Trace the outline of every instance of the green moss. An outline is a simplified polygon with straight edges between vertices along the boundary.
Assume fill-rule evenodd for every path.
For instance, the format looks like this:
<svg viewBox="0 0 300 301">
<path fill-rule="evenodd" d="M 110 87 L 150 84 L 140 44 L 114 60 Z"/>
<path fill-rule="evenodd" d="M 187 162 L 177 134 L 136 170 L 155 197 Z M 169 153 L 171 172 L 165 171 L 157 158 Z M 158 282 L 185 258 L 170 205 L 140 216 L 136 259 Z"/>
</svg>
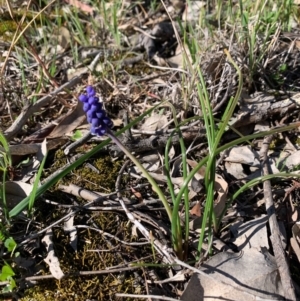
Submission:
<svg viewBox="0 0 300 301">
<path fill-rule="evenodd" d="M 66 185 L 70 183 L 80 186 L 84 188 L 93 190 L 98 191 L 106 192 L 114 190 L 116 178 L 118 174 L 120 168 L 122 164 L 122 161 L 113 161 L 110 156 L 106 155 L 99 155 L 101 157 L 91 158 L 85 163 L 81 166 L 76 169 L 71 173 L 62 179 L 58 184 L 62 184 Z M 67 163 L 67 159 L 62 150 L 58 150 L 55 154 L 54 159 L 52 164 L 51 162 L 51 168 L 45 171 L 45 177 L 50 176 L 54 172 L 58 170 L 63 168 Z M 85 152 L 88 151 L 84 145 L 84 149 L 80 149 Z"/>
<path fill-rule="evenodd" d="M 114 190 L 116 178 L 117 177 L 120 166 L 121 163 L 117 161 L 113 162 L 109 156 L 107 156 L 100 158 L 88 161 L 90 165 L 86 164 L 79 168 L 75 170 L 70 179 L 69 176 L 67 180 L 79 186 L 84 187 L 87 189 L 93 190 L 101 192 L 110 192 Z"/>
<path fill-rule="evenodd" d="M 1 21 L 0 24 L 0 34 L 1 36 L 8 33 L 8 32 L 12 34 L 17 30 L 18 25 L 13 21 Z"/>
<path fill-rule="evenodd" d="M 21 301 L 44 300 L 85 300 L 89 299 L 100 300 L 115 300 L 114 294 L 118 292 L 137 293 L 141 293 L 141 286 L 134 287 L 134 276 L 132 272 L 122 273 L 115 273 L 99 275 L 79 275 L 78 272 L 83 271 L 97 271 L 104 270 L 108 267 L 123 264 L 123 258 L 130 260 L 135 257 L 135 249 L 124 245 L 95 231 L 87 229 L 78 229 L 79 240 L 77 253 L 69 245 L 69 237 L 60 229 L 55 229 L 53 238 L 55 249 L 55 253 L 59 260 L 62 270 L 66 275 L 72 273 L 59 281 L 54 279 L 40 280 L 33 288 L 27 289 Z M 127 227 L 127 221 L 126 217 L 119 216 L 114 213 L 103 212 L 94 216 L 93 221 L 101 230 L 103 226 L 105 231 L 117 236 L 121 239 L 125 239 L 131 236 L 131 227 Z M 44 266 L 44 274 L 49 274 L 48 267 Z M 144 256 L 149 250 L 139 250 L 139 255 L 144 252 Z M 78 217 L 75 223 L 80 224 Z M 114 249 L 118 244 L 118 250 Z M 104 251 L 111 250 L 111 252 Z"/>
<path fill-rule="evenodd" d="M 299 146 L 300 146 L 300 137 L 296 137 L 298 138 L 295 140 L 296 145 Z"/>
<path fill-rule="evenodd" d="M 67 276 L 59 281 L 54 279 L 41 280 L 33 287 L 25 291 L 21 301 L 58 300 L 115 300 L 114 294 L 118 292 L 137 293 L 143 293 L 141 287 L 134 287 L 134 274 L 130 272 L 113 274 L 93 275 L 78 275 L 82 271 L 95 271 L 104 270 L 108 267 L 124 264 L 124 259 L 130 261 L 135 259 L 136 248 L 125 245 L 94 230 L 82 228 L 78 228 L 78 251 L 76 252 L 71 248 L 69 235 L 60 228 L 53 228 L 54 233 L 53 238 L 55 253 L 59 260 L 61 268 Z M 98 171 L 91 169 L 85 164 L 75 170 L 61 181 L 66 185 L 72 183 L 88 189 L 107 192 L 114 190 L 116 178 L 122 162 L 118 161 L 112 161 L 110 157 L 100 155 L 100 157 L 91 158 L 88 162 Z M 89 225 L 91 219 L 92 226 L 111 234 L 125 241 L 133 241 L 131 226 L 125 215 L 108 212 L 97 212 L 91 215 L 79 213 L 75 215 L 75 225 Z M 40 200 L 37 204 L 35 221 L 40 224 L 49 225 L 67 214 L 68 209 L 50 205 Z M 55 154 L 51 168 L 47 171 L 48 175 L 67 164 L 63 151 L 59 150 Z M 47 198 L 63 204 L 71 204 L 67 194 L 57 190 L 47 194 Z M 49 267 L 41 260 L 42 274 L 49 274 Z M 149 254 L 150 245 L 138 251 L 140 256 Z"/>
<path fill-rule="evenodd" d="M 284 141 L 283 139 L 275 138 L 271 141 L 269 148 L 270 150 L 274 150 L 281 147 L 283 145 Z"/>
</svg>

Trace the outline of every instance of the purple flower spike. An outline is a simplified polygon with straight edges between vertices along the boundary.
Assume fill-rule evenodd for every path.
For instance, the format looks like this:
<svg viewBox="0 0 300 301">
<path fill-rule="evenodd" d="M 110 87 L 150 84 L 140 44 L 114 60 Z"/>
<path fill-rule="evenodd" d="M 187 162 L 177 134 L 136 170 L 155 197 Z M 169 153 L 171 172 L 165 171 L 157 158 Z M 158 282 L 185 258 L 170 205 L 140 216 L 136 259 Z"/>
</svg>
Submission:
<svg viewBox="0 0 300 301">
<path fill-rule="evenodd" d="M 86 114 L 88 118 L 97 118 L 96 114 L 98 113 L 92 112 L 90 109 L 89 112 L 88 110 Z"/>
<path fill-rule="evenodd" d="M 103 136 L 107 131 L 107 129 L 103 127 L 99 128 L 96 129 L 96 134 L 99 136 Z"/>
<path fill-rule="evenodd" d="M 105 116 L 105 112 L 102 110 L 98 111 L 95 113 L 95 114 L 97 118 L 101 119 Z"/>
<path fill-rule="evenodd" d="M 107 116 L 102 119 L 103 124 L 107 125 L 106 126 L 106 127 L 111 128 L 113 127 L 113 123 L 111 119 Z"/>
<path fill-rule="evenodd" d="M 93 97 L 89 97 L 88 99 L 88 103 L 92 105 L 100 103 L 99 102 L 99 98 L 94 96 Z"/>
<path fill-rule="evenodd" d="M 87 116 L 87 120 L 90 125 L 92 121 L 92 117 Z"/>
<path fill-rule="evenodd" d="M 82 94 L 77 98 L 82 102 L 84 102 L 84 103 L 88 101 L 88 97 L 86 95 Z"/>
<path fill-rule="evenodd" d="M 91 124 L 93 128 L 94 126 L 95 128 L 100 126 L 101 124 L 101 120 L 97 118 L 92 118 Z"/>
<path fill-rule="evenodd" d="M 88 97 L 92 97 L 96 95 L 96 93 L 95 89 L 91 86 L 87 86 L 86 90 L 88 95 Z"/>
<path fill-rule="evenodd" d="M 96 130 L 97 132 L 97 128 L 93 127 L 92 125 L 90 129 L 92 135 L 97 135 Z"/>
<path fill-rule="evenodd" d="M 80 95 L 78 98 L 80 101 L 84 103 L 83 106 L 83 110 L 86 112 L 87 118 L 88 123 L 92 125 L 90 130 L 93 135 L 103 136 L 107 131 L 108 129 L 113 127 L 113 123 L 111 119 L 107 116 L 105 111 L 103 109 L 103 105 L 100 101 L 99 103 L 99 99 L 96 95 L 95 89 L 91 86 L 87 86 L 86 91 L 86 95 L 84 94 Z"/>
<path fill-rule="evenodd" d="M 90 110 L 91 106 L 90 104 L 86 103 L 84 103 L 83 108 L 84 112 L 88 112 Z"/>
<path fill-rule="evenodd" d="M 94 104 L 93 106 L 92 104 L 90 110 L 93 112 L 98 112 L 102 110 L 100 109 L 102 109 L 100 104 Z"/>
</svg>

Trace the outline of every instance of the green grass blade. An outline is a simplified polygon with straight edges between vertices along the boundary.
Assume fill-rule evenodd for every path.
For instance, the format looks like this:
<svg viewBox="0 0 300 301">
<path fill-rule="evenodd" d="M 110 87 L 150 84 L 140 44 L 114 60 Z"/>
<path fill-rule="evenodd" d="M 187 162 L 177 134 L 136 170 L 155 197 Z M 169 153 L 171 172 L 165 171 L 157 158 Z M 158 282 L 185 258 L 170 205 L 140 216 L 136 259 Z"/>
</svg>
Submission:
<svg viewBox="0 0 300 301">
<path fill-rule="evenodd" d="M 41 163 L 37 174 L 34 182 L 32 191 L 29 196 L 29 200 L 28 207 L 29 214 L 30 216 L 36 199 L 36 195 L 40 179 L 43 171 L 47 156 L 47 153 L 46 153 Z"/>
</svg>

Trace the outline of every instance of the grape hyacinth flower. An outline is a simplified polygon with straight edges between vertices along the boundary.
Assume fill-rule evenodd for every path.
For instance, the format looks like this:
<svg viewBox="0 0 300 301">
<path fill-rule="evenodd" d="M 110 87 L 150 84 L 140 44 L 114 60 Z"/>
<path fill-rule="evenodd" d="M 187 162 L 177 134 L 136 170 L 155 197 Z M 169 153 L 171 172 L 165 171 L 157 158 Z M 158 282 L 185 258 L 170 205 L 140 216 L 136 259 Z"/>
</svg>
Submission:
<svg viewBox="0 0 300 301">
<path fill-rule="evenodd" d="M 82 94 L 78 97 L 79 101 L 83 102 L 83 109 L 86 113 L 89 124 L 91 124 L 91 134 L 101 136 L 105 135 L 111 139 L 126 155 L 142 172 L 152 186 L 154 191 L 156 191 L 159 197 L 162 201 L 165 207 L 170 220 L 172 220 L 172 212 L 167 200 L 164 194 L 159 187 L 153 178 L 134 155 L 129 151 L 126 147 L 111 130 L 113 123 L 106 113 L 101 102 L 99 102 L 99 99 L 96 95 L 95 89 L 91 86 L 86 86 L 86 94 Z M 126 208 L 123 209 L 126 210 Z"/>
<path fill-rule="evenodd" d="M 99 98 L 96 95 L 95 89 L 91 86 L 87 86 L 86 90 L 86 94 L 82 94 L 78 97 L 79 101 L 83 102 L 83 109 L 87 116 L 87 120 L 91 127 L 91 134 L 95 135 L 102 136 L 107 133 L 108 130 L 112 128 L 113 124 L 111 120 L 107 115 L 103 108 L 103 103 L 99 102 Z"/>
</svg>

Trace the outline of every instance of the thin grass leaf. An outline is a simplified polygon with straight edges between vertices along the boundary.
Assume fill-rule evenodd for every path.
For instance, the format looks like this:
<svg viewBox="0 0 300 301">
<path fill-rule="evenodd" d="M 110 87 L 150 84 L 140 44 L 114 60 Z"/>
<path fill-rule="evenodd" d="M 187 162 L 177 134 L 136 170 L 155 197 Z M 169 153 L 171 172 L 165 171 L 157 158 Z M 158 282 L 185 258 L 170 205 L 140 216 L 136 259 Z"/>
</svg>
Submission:
<svg viewBox="0 0 300 301">
<path fill-rule="evenodd" d="M 36 195 L 40 180 L 44 167 L 47 157 L 46 143 L 46 139 L 42 144 L 42 150 L 43 152 L 45 147 L 45 154 L 43 159 L 41 163 L 37 174 L 33 185 L 33 188 L 29 196 L 28 208 L 29 214 L 30 216 L 36 199 Z"/>
</svg>

